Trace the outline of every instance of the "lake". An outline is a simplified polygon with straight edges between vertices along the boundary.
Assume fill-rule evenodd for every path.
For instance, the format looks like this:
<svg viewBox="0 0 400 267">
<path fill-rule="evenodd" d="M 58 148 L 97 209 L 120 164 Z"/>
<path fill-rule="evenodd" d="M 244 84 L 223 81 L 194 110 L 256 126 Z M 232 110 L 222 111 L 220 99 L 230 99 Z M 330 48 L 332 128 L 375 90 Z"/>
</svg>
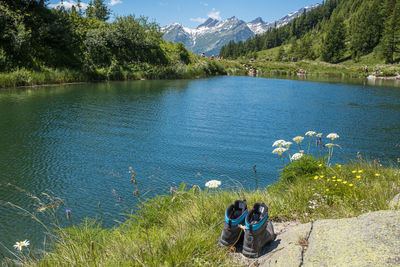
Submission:
<svg viewBox="0 0 400 267">
<path fill-rule="evenodd" d="M 28 216 L 4 204 L 10 202 L 35 212 L 34 201 L 30 194 L 46 199 L 44 193 L 62 198 L 64 202 L 58 213 L 65 225 L 69 225 L 65 220 L 65 208 L 71 209 L 73 222 L 78 223 L 85 217 L 100 218 L 99 204 L 104 225 L 108 227 L 117 224 L 125 218 L 123 214 L 130 213 L 137 203 L 132 193 L 135 189 L 130 181 L 129 166 L 135 170 L 141 193 L 149 197 L 159 193 L 168 193 L 171 187 L 177 187 L 182 182 L 203 186 L 208 180 L 215 179 L 222 181 L 222 188 L 241 186 L 254 189 L 253 166 L 257 165 L 257 174 L 260 188 L 274 183 L 277 179 L 282 163 L 277 156 L 272 154 L 272 143 L 279 138 L 289 140 L 310 130 L 324 133 L 324 142 L 328 133 L 335 132 L 341 136 L 336 140 L 342 149 L 335 148 L 334 161 L 340 163 L 355 159 L 358 151 L 364 158 L 379 159 L 384 163 L 399 158 L 400 114 L 400 88 L 391 86 L 372 86 L 356 80 L 340 81 L 349 83 L 324 83 L 316 81 L 303 81 L 226 76 L 208 79 L 167 81 L 140 81 L 84 84 L 1 90 L 0 98 L 0 243 L 11 249 L 16 240 L 30 240 L 33 248 L 39 248 L 43 240 L 43 229 Z M 308 140 L 304 139 L 303 147 L 307 148 Z M 39 218 L 48 223 L 46 218 L 39 214 Z M 293 144 L 292 151 L 297 152 L 298 148 Z"/>
</svg>

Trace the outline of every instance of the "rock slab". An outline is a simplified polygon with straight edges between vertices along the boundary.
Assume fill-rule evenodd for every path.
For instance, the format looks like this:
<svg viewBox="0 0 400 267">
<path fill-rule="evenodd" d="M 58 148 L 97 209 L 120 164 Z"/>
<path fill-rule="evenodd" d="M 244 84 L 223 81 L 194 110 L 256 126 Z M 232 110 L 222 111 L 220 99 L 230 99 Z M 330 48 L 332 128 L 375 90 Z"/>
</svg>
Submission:
<svg viewBox="0 0 400 267">
<path fill-rule="evenodd" d="M 400 211 L 388 211 L 369 212 L 358 217 L 334 220 L 321 220 L 314 222 L 312 230 L 309 239 L 309 248 L 305 251 L 302 265 L 306 267 L 309 266 L 400 266 Z"/>
</svg>

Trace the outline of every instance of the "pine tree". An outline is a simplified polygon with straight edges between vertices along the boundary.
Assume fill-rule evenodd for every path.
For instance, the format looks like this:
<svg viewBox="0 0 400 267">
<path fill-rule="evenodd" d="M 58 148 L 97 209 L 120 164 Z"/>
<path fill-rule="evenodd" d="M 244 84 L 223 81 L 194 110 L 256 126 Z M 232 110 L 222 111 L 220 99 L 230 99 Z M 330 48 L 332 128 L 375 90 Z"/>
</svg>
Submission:
<svg viewBox="0 0 400 267">
<path fill-rule="evenodd" d="M 104 2 L 104 0 L 93 0 L 95 1 L 90 1 L 86 10 L 86 16 L 89 18 L 94 18 L 101 21 L 106 21 L 109 19 L 111 12 L 108 8 Z"/>
<path fill-rule="evenodd" d="M 345 27 L 343 21 L 343 19 L 339 18 L 334 18 L 330 25 L 326 36 L 323 42 L 322 47 L 321 56 L 324 61 L 332 63 L 337 63 L 342 57 L 344 52 L 345 46 Z"/>
<path fill-rule="evenodd" d="M 389 13 L 385 21 L 383 34 L 382 41 L 382 53 L 384 58 L 387 63 L 394 63 L 394 53 L 399 52 L 400 38 L 400 2 L 395 0 L 387 0 L 386 11 Z"/>
<path fill-rule="evenodd" d="M 107 21 L 110 17 L 111 12 L 108 8 L 106 4 L 105 5 L 104 0 L 94 0 L 93 5 L 94 3 L 95 15 L 95 16 L 98 20 L 103 21 Z"/>
</svg>

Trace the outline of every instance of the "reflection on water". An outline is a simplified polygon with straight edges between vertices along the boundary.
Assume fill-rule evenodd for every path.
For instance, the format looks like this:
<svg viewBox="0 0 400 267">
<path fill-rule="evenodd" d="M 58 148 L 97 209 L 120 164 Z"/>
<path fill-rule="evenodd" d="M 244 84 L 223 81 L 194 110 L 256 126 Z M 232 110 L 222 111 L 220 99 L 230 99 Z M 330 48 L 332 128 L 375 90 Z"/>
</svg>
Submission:
<svg viewBox="0 0 400 267">
<path fill-rule="evenodd" d="M 336 132 L 341 136 L 338 141 L 342 148 L 335 153 L 335 161 L 342 162 L 354 158 L 357 152 L 368 158 L 394 159 L 399 155 L 400 113 L 400 90 L 395 87 L 388 87 L 385 80 L 378 86 L 371 86 L 364 80 L 329 80 L 330 83 L 321 83 L 315 79 L 303 81 L 241 77 L 219 77 L 211 79 L 170 81 L 140 81 L 68 85 L 64 86 L 2 90 L 0 96 L 0 200 L 12 202 L 33 211 L 33 199 L 6 183 L 20 187 L 36 195 L 46 192 L 62 197 L 65 201 L 59 215 L 65 217 L 65 208 L 71 209 L 74 223 L 87 216 L 93 218 L 99 217 L 99 201 L 101 206 L 104 224 L 110 226 L 123 219 L 122 213 L 130 213 L 136 204 L 128 171 L 131 165 L 136 172 L 140 188 L 149 198 L 156 193 L 166 193 L 171 186 L 178 186 L 182 181 L 203 186 L 206 181 L 213 179 L 221 180 L 224 187 L 240 184 L 245 187 L 253 187 L 253 166 L 256 165 L 260 186 L 266 186 L 276 181 L 281 163 L 277 157 L 271 153 L 273 140 L 284 138 L 288 140 L 309 130 L 325 133 Z M 29 218 L 10 208 L 0 205 L 0 242 L 11 247 L 15 241 L 29 239 L 33 246 L 39 247 L 43 240 L 42 229 Z"/>
</svg>

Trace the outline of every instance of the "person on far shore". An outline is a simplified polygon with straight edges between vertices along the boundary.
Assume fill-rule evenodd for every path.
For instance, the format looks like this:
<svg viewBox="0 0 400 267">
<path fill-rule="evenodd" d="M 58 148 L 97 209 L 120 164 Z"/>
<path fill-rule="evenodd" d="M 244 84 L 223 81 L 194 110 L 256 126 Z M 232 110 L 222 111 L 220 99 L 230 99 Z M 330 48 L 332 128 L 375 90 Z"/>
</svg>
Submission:
<svg viewBox="0 0 400 267">
<path fill-rule="evenodd" d="M 364 69 L 366 73 L 367 75 L 369 71 L 368 69 L 368 66 L 367 64 L 364 68 Z"/>
</svg>

